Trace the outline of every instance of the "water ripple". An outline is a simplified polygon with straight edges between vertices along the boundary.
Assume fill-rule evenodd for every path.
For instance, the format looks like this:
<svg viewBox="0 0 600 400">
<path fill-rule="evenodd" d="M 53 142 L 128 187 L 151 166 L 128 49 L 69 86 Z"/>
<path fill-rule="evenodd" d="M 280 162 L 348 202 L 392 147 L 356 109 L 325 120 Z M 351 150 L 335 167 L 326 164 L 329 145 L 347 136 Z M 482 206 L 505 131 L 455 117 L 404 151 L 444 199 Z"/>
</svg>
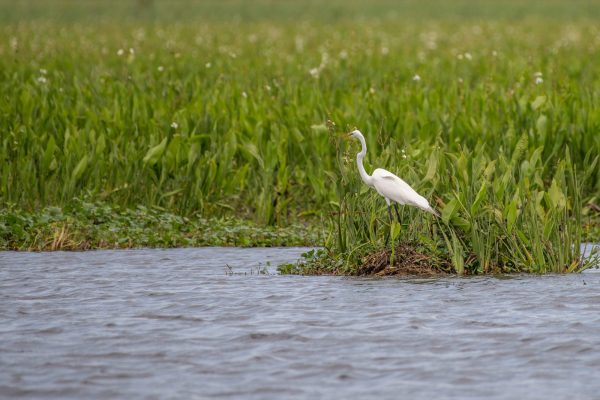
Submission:
<svg viewBox="0 0 600 400">
<path fill-rule="evenodd" d="M 596 373 L 600 367 L 600 274 L 458 278 L 420 279 L 274 276 L 274 265 L 295 260 L 304 249 L 230 249 L 206 248 L 197 249 L 32 253 L 0 253 L 0 398 L 175 398 L 276 399 L 280 398 L 443 399 L 552 399 L 595 398 L 600 389 Z"/>
</svg>

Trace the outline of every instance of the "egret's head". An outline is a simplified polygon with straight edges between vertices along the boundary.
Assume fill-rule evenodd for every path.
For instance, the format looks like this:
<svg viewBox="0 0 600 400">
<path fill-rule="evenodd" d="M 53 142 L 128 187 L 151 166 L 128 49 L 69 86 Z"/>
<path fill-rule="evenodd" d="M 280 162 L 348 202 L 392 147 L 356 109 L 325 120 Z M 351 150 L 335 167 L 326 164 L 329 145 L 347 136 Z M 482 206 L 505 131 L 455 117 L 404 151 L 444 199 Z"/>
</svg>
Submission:
<svg viewBox="0 0 600 400">
<path fill-rule="evenodd" d="M 359 138 L 363 137 L 362 133 L 358 130 L 354 130 L 347 135 L 350 137 L 356 139 L 361 139 Z"/>
</svg>

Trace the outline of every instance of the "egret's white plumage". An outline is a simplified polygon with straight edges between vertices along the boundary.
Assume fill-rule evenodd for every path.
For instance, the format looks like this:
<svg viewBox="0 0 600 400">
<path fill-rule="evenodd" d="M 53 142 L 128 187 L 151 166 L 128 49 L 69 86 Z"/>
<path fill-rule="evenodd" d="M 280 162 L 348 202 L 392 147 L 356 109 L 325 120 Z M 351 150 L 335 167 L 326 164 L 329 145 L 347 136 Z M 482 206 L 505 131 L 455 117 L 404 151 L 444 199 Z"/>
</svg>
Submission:
<svg viewBox="0 0 600 400">
<path fill-rule="evenodd" d="M 369 186 L 374 188 L 380 195 L 384 197 L 389 207 L 393 202 L 403 205 L 413 206 L 438 216 L 440 215 L 430 206 L 428 201 L 420 195 L 408 184 L 403 180 L 394 174 L 384 169 L 379 168 L 374 170 L 373 175 L 368 175 L 364 169 L 363 162 L 367 149 L 364 137 L 360 131 L 354 130 L 351 134 L 352 137 L 357 139 L 361 142 L 362 149 L 357 155 L 357 163 L 360 175 L 363 181 Z"/>
</svg>

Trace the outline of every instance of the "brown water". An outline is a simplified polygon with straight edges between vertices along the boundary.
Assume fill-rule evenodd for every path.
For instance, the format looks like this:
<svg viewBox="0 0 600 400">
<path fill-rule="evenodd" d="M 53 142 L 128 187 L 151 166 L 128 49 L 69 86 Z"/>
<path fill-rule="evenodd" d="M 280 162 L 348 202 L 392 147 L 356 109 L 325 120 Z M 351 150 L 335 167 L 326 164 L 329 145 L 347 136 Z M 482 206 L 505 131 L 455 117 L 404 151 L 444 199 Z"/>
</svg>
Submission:
<svg viewBox="0 0 600 400">
<path fill-rule="evenodd" d="M 369 279 L 264 275 L 255 273 L 268 265 L 297 259 L 302 249 L 241 249 L 204 248 L 195 249 L 35 253 L 0 253 L 0 398 L 175 398 L 276 399 L 280 398 L 443 399 L 591 399 L 600 397 L 600 272 L 571 275 L 421 279 Z"/>
</svg>

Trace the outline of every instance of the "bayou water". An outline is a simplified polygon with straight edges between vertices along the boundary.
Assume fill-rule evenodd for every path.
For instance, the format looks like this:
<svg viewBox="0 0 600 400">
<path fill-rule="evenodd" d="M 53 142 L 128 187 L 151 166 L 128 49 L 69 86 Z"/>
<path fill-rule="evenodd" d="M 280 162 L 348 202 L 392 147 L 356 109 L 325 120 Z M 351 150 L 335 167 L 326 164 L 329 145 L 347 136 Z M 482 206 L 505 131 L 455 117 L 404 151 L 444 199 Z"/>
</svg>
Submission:
<svg viewBox="0 0 600 400">
<path fill-rule="evenodd" d="M 147 399 L 189 398 L 254 399 L 284 398 L 439 399 L 597 399 L 600 387 L 600 272 L 566 275 L 421 279 L 282 276 L 275 274 L 276 264 L 296 260 L 305 249 L 294 248 L 244 249 L 203 248 L 193 249 L 31 253 L 0 252 L 0 398 L 108 398 Z"/>
</svg>

